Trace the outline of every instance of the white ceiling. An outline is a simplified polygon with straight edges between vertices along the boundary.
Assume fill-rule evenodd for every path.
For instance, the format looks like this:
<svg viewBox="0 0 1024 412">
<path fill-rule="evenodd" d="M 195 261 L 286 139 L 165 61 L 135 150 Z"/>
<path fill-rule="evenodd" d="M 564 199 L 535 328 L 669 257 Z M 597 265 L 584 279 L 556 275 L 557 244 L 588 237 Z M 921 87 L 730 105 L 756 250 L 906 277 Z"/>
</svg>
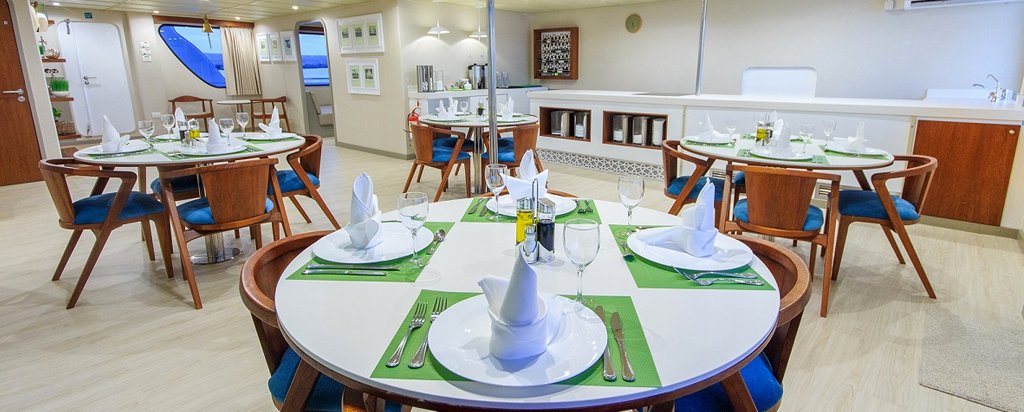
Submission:
<svg viewBox="0 0 1024 412">
<path fill-rule="evenodd" d="M 204 15 L 217 19 L 252 21 L 314 10 L 324 9 L 367 2 L 372 0 L 180 0 L 57 0 L 61 7 L 151 13 L 157 11 L 165 15 L 198 17 Z M 526 13 L 532 13 L 644 3 L 658 0 L 496 0 L 496 9 Z M 483 0 L 424 0 L 468 6 L 479 6 L 485 4 Z M 42 2 L 52 9 L 54 1 L 47 0 Z"/>
</svg>

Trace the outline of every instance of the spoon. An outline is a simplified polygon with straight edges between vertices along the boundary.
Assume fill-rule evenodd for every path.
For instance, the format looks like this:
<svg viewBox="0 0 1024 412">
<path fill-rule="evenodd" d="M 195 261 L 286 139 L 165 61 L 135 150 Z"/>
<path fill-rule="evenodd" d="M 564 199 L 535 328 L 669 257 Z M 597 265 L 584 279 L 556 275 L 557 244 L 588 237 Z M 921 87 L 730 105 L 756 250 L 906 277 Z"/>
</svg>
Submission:
<svg viewBox="0 0 1024 412">
<path fill-rule="evenodd" d="M 427 252 L 428 255 L 432 255 L 436 250 L 440 243 L 444 241 L 446 236 L 446 231 L 443 229 L 438 229 L 434 236 L 434 245 Z"/>
</svg>

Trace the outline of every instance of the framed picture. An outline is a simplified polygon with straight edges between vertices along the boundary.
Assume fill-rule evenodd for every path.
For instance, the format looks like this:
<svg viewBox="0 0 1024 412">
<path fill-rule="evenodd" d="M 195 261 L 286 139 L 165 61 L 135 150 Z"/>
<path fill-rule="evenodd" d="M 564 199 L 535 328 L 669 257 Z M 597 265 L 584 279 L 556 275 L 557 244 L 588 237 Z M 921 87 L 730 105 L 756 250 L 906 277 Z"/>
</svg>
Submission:
<svg viewBox="0 0 1024 412">
<path fill-rule="evenodd" d="M 275 62 L 282 61 L 283 58 L 282 53 L 282 46 L 281 37 L 280 33 L 268 33 L 268 39 L 270 55 L 270 61 Z"/>
<path fill-rule="evenodd" d="M 264 33 L 256 34 L 256 39 L 258 51 L 259 61 L 262 62 L 271 62 L 269 46 L 268 35 Z"/>
<path fill-rule="evenodd" d="M 338 19 L 340 49 L 342 54 L 377 53 L 382 53 L 385 51 L 384 44 L 384 38 L 383 15 L 379 13 L 378 14 L 364 15 Z"/>
<path fill-rule="evenodd" d="M 351 59 L 346 61 L 349 91 L 350 94 L 380 95 L 379 63 L 377 59 Z"/>
<path fill-rule="evenodd" d="M 285 32 L 280 32 L 282 49 L 283 59 L 285 61 L 297 61 L 297 56 L 295 46 L 295 37 L 293 31 L 283 31 Z"/>
<path fill-rule="evenodd" d="M 579 36 L 577 27 L 569 28 L 541 29 L 534 30 L 534 78 L 541 79 L 556 79 L 577 80 L 579 75 Z"/>
</svg>

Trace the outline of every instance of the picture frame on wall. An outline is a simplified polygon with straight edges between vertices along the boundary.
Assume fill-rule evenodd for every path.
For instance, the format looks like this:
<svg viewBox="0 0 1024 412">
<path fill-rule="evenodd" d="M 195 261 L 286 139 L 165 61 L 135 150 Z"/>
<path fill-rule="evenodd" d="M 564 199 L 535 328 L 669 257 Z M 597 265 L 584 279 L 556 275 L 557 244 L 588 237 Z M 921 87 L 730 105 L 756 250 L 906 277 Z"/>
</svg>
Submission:
<svg viewBox="0 0 1024 412">
<path fill-rule="evenodd" d="M 383 53 L 385 49 L 383 18 L 381 13 L 338 19 L 339 36 L 340 54 Z"/>
<path fill-rule="evenodd" d="M 565 27 L 567 28 L 534 29 L 534 78 L 553 80 L 577 80 L 579 75 L 579 34 L 578 27 Z"/>
<path fill-rule="evenodd" d="M 283 61 L 297 61 L 297 57 L 295 45 L 295 39 L 294 32 L 290 31 L 285 31 L 281 32 L 280 31 L 282 50 Z"/>
<path fill-rule="evenodd" d="M 349 94 L 377 95 L 381 95 L 380 88 L 379 65 L 378 59 L 350 59 L 346 61 Z"/>
<path fill-rule="evenodd" d="M 273 62 L 278 62 L 283 60 L 282 49 L 281 37 L 280 33 L 269 33 L 268 36 L 270 59 Z"/>
<path fill-rule="evenodd" d="M 271 62 L 270 54 L 269 43 L 269 38 L 266 33 L 256 34 L 256 38 L 259 60 L 261 62 Z"/>
</svg>

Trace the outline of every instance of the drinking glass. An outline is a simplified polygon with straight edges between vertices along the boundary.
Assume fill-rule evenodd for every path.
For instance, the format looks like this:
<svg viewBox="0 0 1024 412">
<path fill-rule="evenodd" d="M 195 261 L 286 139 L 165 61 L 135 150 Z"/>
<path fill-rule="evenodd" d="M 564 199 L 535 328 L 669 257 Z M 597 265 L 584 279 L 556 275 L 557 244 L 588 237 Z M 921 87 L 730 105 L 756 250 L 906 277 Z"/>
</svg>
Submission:
<svg viewBox="0 0 1024 412">
<path fill-rule="evenodd" d="M 806 153 L 806 149 L 807 145 L 810 141 L 814 133 L 814 125 L 811 123 L 803 123 L 800 128 L 800 137 L 803 144 L 802 153 Z"/>
<path fill-rule="evenodd" d="M 218 120 L 218 124 L 220 131 L 226 135 L 228 144 L 232 143 L 231 142 L 231 132 L 233 131 L 235 123 L 233 119 L 229 118 L 223 118 Z"/>
<path fill-rule="evenodd" d="M 417 234 L 418 230 L 423 226 L 427 216 L 429 206 L 427 195 L 421 192 L 407 192 L 399 195 L 397 204 L 401 223 L 411 231 L 412 241 L 412 258 L 410 261 L 411 266 L 418 268 L 424 266 L 418 255 L 416 246 Z"/>
<path fill-rule="evenodd" d="M 463 114 L 468 114 L 469 106 L 469 102 L 467 101 L 461 101 L 459 104 L 460 113 Z"/>
<path fill-rule="evenodd" d="M 246 130 L 246 126 L 250 123 L 250 114 L 246 112 L 237 112 L 236 115 L 236 120 L 240 126 L 240 130 L 242 133 L 242 137 L 244 138 Z"/>
<path fill-rule="evenodd" d="M 494 195 L 496 211 L 500 210 L 499 195 L 505 187 L 504 176 L 508 174 L 509 170 L 506 165 L 498 164 L 488 164 L 485 170 L 485 178 L 487 186 Z M 489 219 L 491 221 L 497 221 L 499 213 L 493 213 Z"/>
<path fill-rule="evenodd" d="M 733 139 L 733 136 L 736 129 L 736 123 L 734 119 L 730 118 L 729 117 L 726 121 L 726 130 L 728 131 L 730 140 Z"/>
<path fill-rule="evenodd" d="M 165 114 L 160 116 L 161 121 L 163 126 L 166 129 L 168 134 L 172 134 L 172 130 L 175 125 L 175 120 L 174 115 L 170 114 Z"/>
<path fill-rule="evenodd" d="M 150 141 L 152 136 L 155 132 L 155 125 L 153 120 L 139 120 L 138 123 L 138 129 L 139 133 L 143 136 L 146 141 Z"/>
<path fill-rule="evenodd" d="M 831 144 L 831 137 L 836 129 L 836 121 L 832 120 L 826 120 L 822 122 L 823 135 L 825 135 L 826 145 Z"/>
<path fill-rule="evenodd" d="M 620 201 L 627 209 L 627 229 L 619 234 L 619 238 L 627 238 L 636 231 L 631 224 L 631 218 L 633 209 L 639 204 L 644 194 L 645 186 L 645 182 L 643 178 L 634 176 L 623 176 L 618 179 L 618 193 Z"/>
<path fill-rule="evenodd" d="M 564 227 L 563 238 L 565 251 L 568 258 L 577 268 L 578 286 L 575 301 L 585 306 L 582 290 L 582 278 L 584 270 L 591 264 L 596 257 L 600 247 L 600 233 L 599 226 L 594 220 L 579 218 L 568 220 Z"/>
</svg>

